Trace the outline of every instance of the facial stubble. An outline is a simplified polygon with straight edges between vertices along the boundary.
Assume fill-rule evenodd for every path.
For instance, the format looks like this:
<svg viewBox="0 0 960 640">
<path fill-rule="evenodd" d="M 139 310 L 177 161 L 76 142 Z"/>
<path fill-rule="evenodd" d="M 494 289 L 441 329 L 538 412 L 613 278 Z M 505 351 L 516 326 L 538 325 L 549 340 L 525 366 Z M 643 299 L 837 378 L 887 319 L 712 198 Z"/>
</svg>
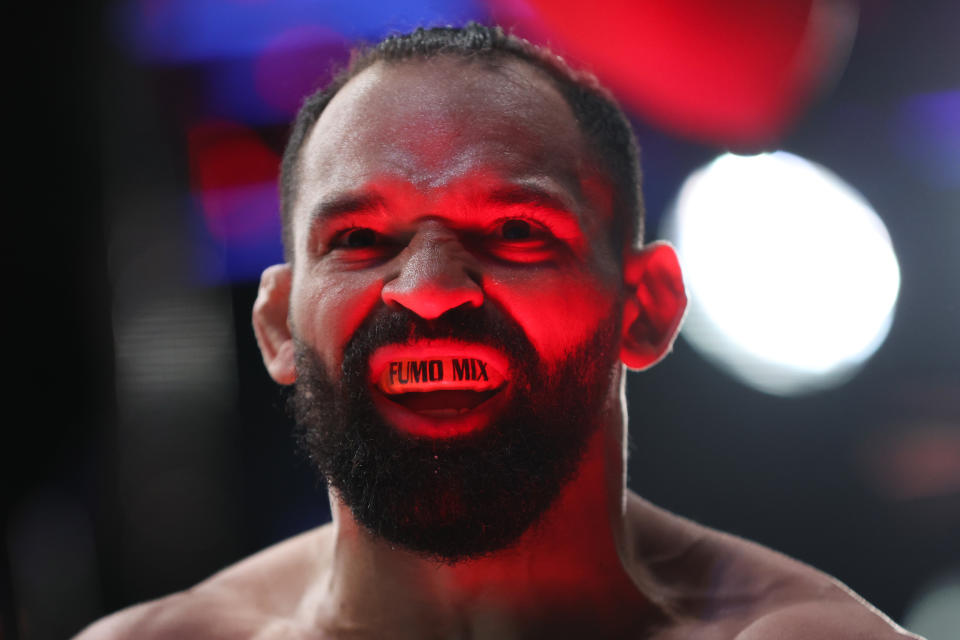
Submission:
<svg viewBox="0 0 960 640">
<path fill-rule="evenodd" d="M 373 535 L 417 553 L 448 563 L 478 557 L 509 547 L 540 520 L 576 472 L 591 435 L 596 431 L 613 376 L 613 340 L 618 326 L 613 318 L 558 363 L 544 363 L 521 328 L 485 306 L 480 309 L 457 308 L 430 323 L 406 311 L 382 310 L 369 316 L 346 346 L 338 380 L 328 373 L 313 348 L 297 342 L 297 382 L 290 402 L 297 424 L 297 443 L 362 526 Z M 474 432 L 450 438 L 417 437 L 389 425 L 375 408 L 368 379 L 369 357 L 378 347 L 432 339 L 450 339 L 490 346 L 504 353 L 510 361 L 510 379 L 503 411 L 492 423 Z"/>
</svg>

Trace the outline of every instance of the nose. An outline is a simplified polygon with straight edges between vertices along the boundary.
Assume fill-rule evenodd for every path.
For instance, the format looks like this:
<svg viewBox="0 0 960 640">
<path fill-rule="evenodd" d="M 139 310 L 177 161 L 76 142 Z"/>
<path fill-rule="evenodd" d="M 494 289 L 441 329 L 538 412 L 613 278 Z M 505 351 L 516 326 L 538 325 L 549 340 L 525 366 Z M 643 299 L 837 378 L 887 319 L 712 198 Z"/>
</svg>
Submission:
<svg viewBox="0 0 960 640">
<path fill-rule="evenodd" d="M 382 300 L 390 307 L 402 306 L 425 319 L 432 320 L 457 307 L 464 305 L 479 307 L 483 304 L 484 296 L 479 283 L 479 273 L 473 256 L 469 253 L 455 233 L 436 221 L 428 221 L 419 229 L 405 249 L 397 256 L 401 262 L 399 271 L 384 284 L 381 293 Z"/>
</svg>

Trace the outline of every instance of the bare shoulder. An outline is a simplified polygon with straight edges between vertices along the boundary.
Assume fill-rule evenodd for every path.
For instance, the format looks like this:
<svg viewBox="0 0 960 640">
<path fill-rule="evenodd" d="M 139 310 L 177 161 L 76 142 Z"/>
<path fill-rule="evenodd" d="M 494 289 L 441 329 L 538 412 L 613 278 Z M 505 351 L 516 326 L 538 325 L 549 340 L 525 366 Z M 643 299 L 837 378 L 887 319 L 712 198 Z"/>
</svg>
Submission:
<svg viewBox="0 0 960 640">
<path fill-rule="evenodd" d="M 734 638 L 738 640 L 821 640 L 838 639 L 903 640 L 919 638 L 905 631 L 835 578 L 774 550 L 736 536 L 715 530 L 668 512 L 630 493 L 627 516 L 633 525 L 635 546 L 634 555 L 645 579 L 664 596 L 664 603 L 675 615 L 681 637 Z"/>
<path fill-rule="evenodd" d="M 225 569 L 190 589 L 155 600 L 130 607 L 99 620 L 82 631 L 74 640 L 112 640 L 134 638 L 145 640 L 202 637 L 211 639 L 297 637 L 295 614 L 313 579 L 323 570 L 328 548 L 329 525 L 305 533 L 268 548 Z"/>
<path fill-rule="evenodd" d="M 883 614 L 865 602 L 851 603 L 810 601 L 798 603 L 771 612 L 759 618 L 736 636 L 736 640 L 922 640 L 924 639 L 901 628 Z"/>
<path fill-rule="evenodd" d="M 217 612 L 222 605 L 220 600 L 207 598 L 191 589 L 156 600 L 133 606 L 101 619 L 82 631 L 74 640 L 114 640 L 130 638 L 141 638 L 152 640 L 195 637 L 222 638 L 237 637 L 244 624 L 239 621 L 229 621 L 229 629 L 220 621 L 225 617 Z"/>
</svg>

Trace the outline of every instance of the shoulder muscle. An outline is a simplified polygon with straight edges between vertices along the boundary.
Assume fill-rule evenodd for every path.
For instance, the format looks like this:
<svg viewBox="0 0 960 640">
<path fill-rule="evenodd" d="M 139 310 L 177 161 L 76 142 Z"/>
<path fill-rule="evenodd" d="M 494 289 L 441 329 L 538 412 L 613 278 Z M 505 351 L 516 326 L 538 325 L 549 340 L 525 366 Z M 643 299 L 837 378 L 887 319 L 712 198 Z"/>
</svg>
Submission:
<svg viewBox="0 0 960 640">
<path fill-rule="evenodd" d="M 74 640 L 115 640 L 135 638 L 139 640 L 162 640 L 199 637 L 211 639 L 249 637 L 249 630 L 257 628 L 248 611 L 240 609 L 228 616 L 223 615 L 223 602 L 191 590 L 128 608 L 101 619 L 80 633 Z"/>
<path fill-rule="evenodd" d="M 788 606 L 769 613 L 758 619 L 737 635 L 736 640 L 923 640 L 918 636 L 906 631 L 869 605 L 857 603 L 837 603 L 807 602 Z"/>
</svg>

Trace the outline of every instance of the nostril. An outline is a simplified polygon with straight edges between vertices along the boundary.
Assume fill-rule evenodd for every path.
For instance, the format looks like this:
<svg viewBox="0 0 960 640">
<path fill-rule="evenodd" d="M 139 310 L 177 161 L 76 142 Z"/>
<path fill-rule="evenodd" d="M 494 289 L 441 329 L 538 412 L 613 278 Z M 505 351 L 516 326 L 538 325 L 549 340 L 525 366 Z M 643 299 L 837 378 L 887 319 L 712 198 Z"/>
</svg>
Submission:
<svg viewBox="0 0 960 640">
<path fill-rule="evenodd" d="M 436 318 L 450 310 L 465 305 L 478 307 L 483 304 L 484 296 L 477 273 L 473 259 L 456 237 L 445 229 L 437 229 L 435 224 L 428 223 L 426 229 L 412 240 L 400 257 L 403 262 L 395 276 L 386 281 L 382 290 L 382 298 L 387 305 L 393 307 L 399 305 L 426 319 Z"/>
<path fill-rule="evenodd" d="M 479 285 L 469 279 L 460 286 L 452 287 L 440 286 L 436 283 L 420 283 L 413 287 L 405 287 L 398 283 L 394 286 L 391 282 L 383 287 L 382 298 L 387 305 L 394 308 L 401 306 L 426 319 L 434 319 L 453 309 L 463 306 L 478 307 L 483 304 L 484 297 Z"/>
</svg>

